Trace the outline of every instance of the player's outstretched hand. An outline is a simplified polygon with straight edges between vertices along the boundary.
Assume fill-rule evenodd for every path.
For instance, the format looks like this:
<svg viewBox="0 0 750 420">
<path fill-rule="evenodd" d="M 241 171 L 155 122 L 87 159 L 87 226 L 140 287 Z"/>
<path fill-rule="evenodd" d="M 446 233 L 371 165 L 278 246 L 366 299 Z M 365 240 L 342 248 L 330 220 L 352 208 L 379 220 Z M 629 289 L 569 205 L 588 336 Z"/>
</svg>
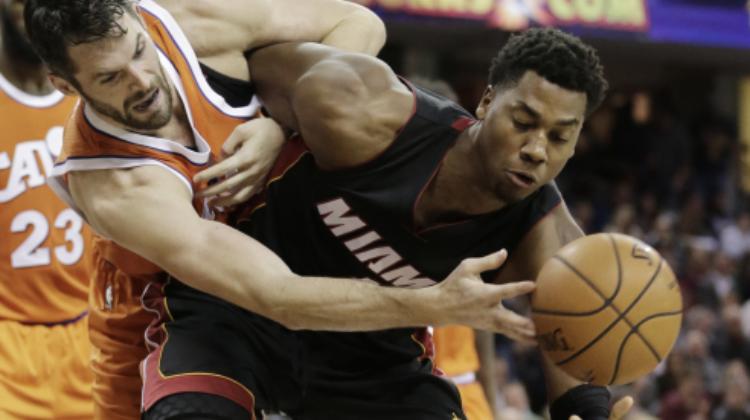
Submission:
<svg viewBox="0 0 750 420">
<path fill-rule="evenodd" d="M 460 324 L 505 335 L 512 339 L 527 342 L 534 342 L 535 329 L 532 321 L 504 307 L 501 300 L 531 293 L 535 288 L 535 284 L 530 281 L 525 281 L 500 285 L 483 283 L 480 273 L 498 268 L 507 260 L 507 250 L 502 250 L 496 253 L 480 258 L 472 258 L 464 260 L 443 282 L 433 288 L 441 295 L 439 308 L 446 317 L 444 324 Z"/>
<path fill-rule="evenodd" d="M 625 396 L 616 402 L 612 408 L 610 413 L 609 420 L 621 420 L 625 417 L 632 407 L 634 403 L 633 398 L 629 396 Z M 578 416 L 570 416 L 570 420 L 583 420 Z"/>
<path fill-rule="evenodd" d="M 274 163 L 285 140 L 285 136 L 280 126 L 273 120 L 269 118 L 256 118 L 236 127 L 222 147 L 223 160 L 196 175 L 193 180 L 198 183 L 214 180 L 218 181 L 197 193 L 199 197 L 210 197 L 212 206 L 228 207 L 245 202 L 256 193 L 262 190 L 264 180 Z"/>
</svg>

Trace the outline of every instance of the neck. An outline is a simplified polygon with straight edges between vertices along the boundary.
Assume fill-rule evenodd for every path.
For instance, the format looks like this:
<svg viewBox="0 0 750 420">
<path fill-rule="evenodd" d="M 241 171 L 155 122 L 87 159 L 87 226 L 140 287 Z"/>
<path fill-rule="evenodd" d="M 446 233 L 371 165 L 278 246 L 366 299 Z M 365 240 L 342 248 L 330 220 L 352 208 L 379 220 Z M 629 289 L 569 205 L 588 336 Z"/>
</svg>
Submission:
<svg viewBox="0 0 750 420">
<path fill-rule="evenodd" d="M 49 94 L 53 92 L 54 88 L 48 78 L 48 72 L 45 66 L 40 63 L 30 63 L 18 58 L 11 57 L 6 48 L 0 48 L 0 71 L 6 79 L 15 86 L 28 94 L 40 96 Z"/>
<path fill-rule="evenodd" d="M 487 213 L 498 210 L 507 204 L 494 193 L 484 167 L 477 144 L 481 126 L 480 122 L 468 128 L 460 135 L 455 144 L 448 152 L 434 180 L 425 193 L 424 216 L 422 220 L 424 225 L 449 222 Z"/>
</svg>

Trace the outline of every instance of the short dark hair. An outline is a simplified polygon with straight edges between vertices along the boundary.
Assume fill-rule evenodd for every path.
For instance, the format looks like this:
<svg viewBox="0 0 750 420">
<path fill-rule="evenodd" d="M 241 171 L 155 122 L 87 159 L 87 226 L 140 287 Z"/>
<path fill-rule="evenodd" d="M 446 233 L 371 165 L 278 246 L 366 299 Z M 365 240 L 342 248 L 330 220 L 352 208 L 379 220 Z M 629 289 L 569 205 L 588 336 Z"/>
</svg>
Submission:
<svg viewBox="0 0 750 420">
<path fill-rule="evenodd" d="M 124 35 L 127 30 L 117 23 L 124 12 L 132 13 L 133 5 L 132 0 L 26 0 L 24 14 L 27 33 L 35 50 L 53 72 L 74 82 L 72 75 L 77 71 L 67 52 L 68 46 L 97 41 L 106 37 L 118 37 Z"/>
<path fill-rule="evenodd" d="M 587 97 L 587 116 L 600 105 L 605 96 L 608 86 L 603 74 L 603 69 L 596 51 L 577 37 L 553 28 L 532 28 L 518 34 L 512 35 L 493 60 L 489 72 L 489 82 L 491 86 L 505 86 L 517 83 L 526 71 L 534 71 L 546 80 L 564 88 L 585 93 Z"/>
</svg>

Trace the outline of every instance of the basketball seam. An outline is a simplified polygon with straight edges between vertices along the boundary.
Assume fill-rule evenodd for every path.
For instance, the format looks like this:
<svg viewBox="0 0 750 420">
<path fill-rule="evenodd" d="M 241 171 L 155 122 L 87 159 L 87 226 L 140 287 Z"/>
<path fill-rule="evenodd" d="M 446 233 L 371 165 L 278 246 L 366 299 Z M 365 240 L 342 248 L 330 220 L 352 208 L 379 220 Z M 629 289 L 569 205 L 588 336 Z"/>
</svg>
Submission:
<svg viewBox="0 0 750 420">
<path fill-rule="evenodd" d="M 659 265 L 646 285 L 638 295 L 623 312 L 613 303 L 609 304 L 619 316 L 596 337 L 575 353 L 562 361 L 556 363 L 557 366 L 561 366 L 576 358 L 595 344 L 622 320 L 625 319 L 625 315 L 634 307 L 653 283 L 661 269 L 664 260 L 660 260 Z M 603 293 L 584 275 L 578 271 L 575 267 L 562 257 L 556 255 L 553 257 L 561 261 L 584 281 L 598 294 L 603 298 Z M 632 328 L 632 324 L 626 321 Z"/>
<path fill-rule="evenodd" d="M 588 278 L 574 269 L 573 271 L 591 287 L 603 300 L 602 306 L 586 312 L 574 312 L 556 311 L 541 309 L 532 309 L 532 313 L 546 315 L 569 316 L 577 317 L 578 316 L 589 316 L 600 312 L 610 306 L 619 293 L 622 284 L 621 269 L 621 264 L 619 259 L 619 255 L 615 248 L 615 254 L 618 270 L 617 281 L 615 289 L 611 297 L 607 298 L 604 294 L 594 287 L 592 283 L 588 281 Z M 557 259 L 565 263 L 566 261 L 556 255 Z M 572 268 L 569 264 L 564 264 L 570 268 Z"/>
<path fill-rule="evenodd" d="M 627 342 L 634 333 L 638 332 L 638 328 L 648 321 L 660 317 L 664 317 L 682 314 L 682 310 L 676 310 L 678 311 L 664 312 L 650 315 L 639 322 L 634 327 L 624 338 L 618 350 L 615 366 L 612 377 L 608 384 L 612 385 L 618 377 L 622 352 Z M 657 363 L 661 361 L 662 357 L 658 353 L 655 355 Z M 643 337 L 638 334 L 647 346 L 651 347 L 649 342 Z"/>
<path fill-rule="evenodd" d="M 634 328 L 636 334 L 642 339 L 651 352 L 653 356 L 659 359 L 659 355 L 655 348 L 643 336 L 627 317 L 627 314 L 642 296 L 643 295 L 637 297 L 636 301 L 631 304 L 631 305 L 622 316 L 623 320 L 631 327 L 631 332 Z M 622 268 L 620 255 L 613 235 L 608 233 L 608 235 L 614 251 L 618 267 L 618 287 L 622 276 Z M 649 282 L 653 281 L 660 271 L 663 259 L 660 259 L 659 265 L 651 280 Z M 620 312 L 618 307 L 613 302 L 612 305 L 618 313 Z M 650 287 L 650 284 L 646 286 L 646 288 Z"/>
</svg>

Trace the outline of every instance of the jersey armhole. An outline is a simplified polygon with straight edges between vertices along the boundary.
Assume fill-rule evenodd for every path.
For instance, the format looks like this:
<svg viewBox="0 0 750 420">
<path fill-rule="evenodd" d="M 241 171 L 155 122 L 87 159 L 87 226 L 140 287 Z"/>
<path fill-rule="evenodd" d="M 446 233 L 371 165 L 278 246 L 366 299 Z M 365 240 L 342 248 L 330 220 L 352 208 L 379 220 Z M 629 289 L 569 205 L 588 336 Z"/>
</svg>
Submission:
<svg viewBox="0 0 750 420">
<path fill-rule="evenodd" d="M 85 220 L 85 216 L 76 206 L 68 187 L 67 176 L 73 172 L 78 172 L 99 170 L 130 169 L 143 166 L 157 166 L 166 170 L 180 180 L 187 189 L 192 197 L 194 192 L 189 178 L 184 174 L 178 170 L 156 159 L 115 157 L 94 157 L 92 158 L 69 158 L 65 161 L 55 165 L 48 179 L 48 184 L 56 194 Z"/>
</svg>

